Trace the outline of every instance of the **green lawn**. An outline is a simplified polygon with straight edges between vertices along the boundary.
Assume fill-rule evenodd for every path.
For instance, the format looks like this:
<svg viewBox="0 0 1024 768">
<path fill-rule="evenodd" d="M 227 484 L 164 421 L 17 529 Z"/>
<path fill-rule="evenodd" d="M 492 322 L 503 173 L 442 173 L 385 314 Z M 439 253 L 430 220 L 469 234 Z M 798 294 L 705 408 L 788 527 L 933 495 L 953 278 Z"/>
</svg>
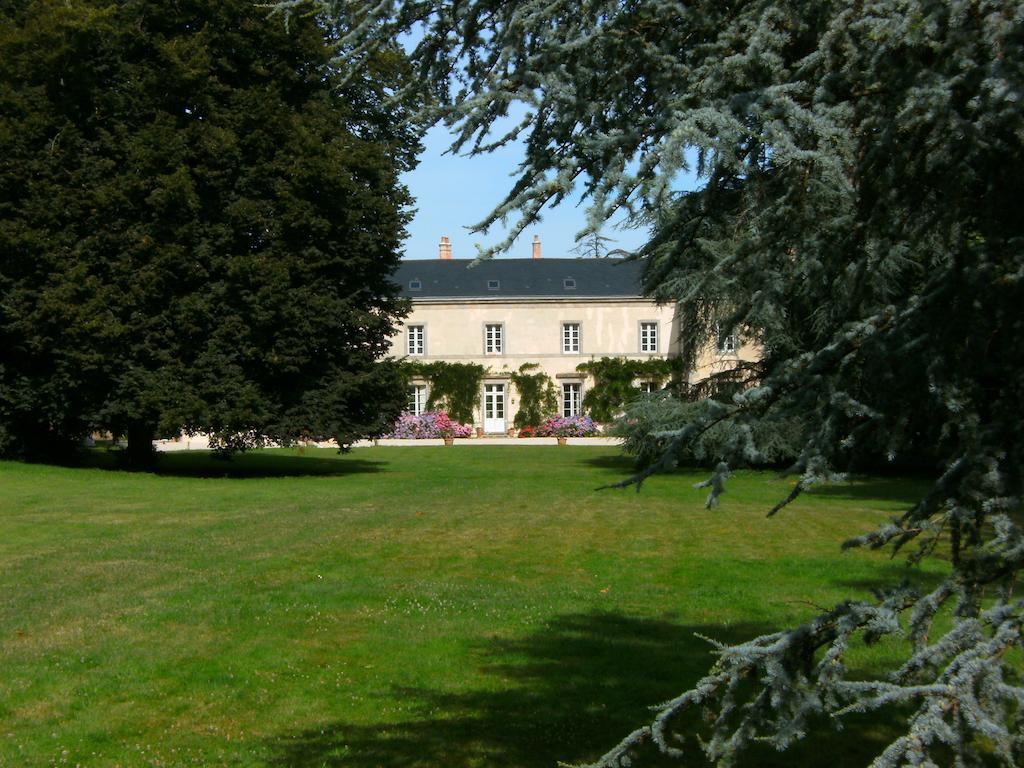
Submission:
<svg viewBox="0 0 1024 768">
<path fill-rule="evenodd" d="M 464 766 L 546 766 L 594 758 L 649 717 L 649 709 L 693 683 L 713 659 L 699 633 L 730 641 L 802 621 L 824 606 L 907 576 L 903 560 L 861 551 L 839 555 L 838 544 L 902 509 L 923 487 L 918 481 L 866 480 L 809 494 L 770 521 L 763 514 L 789 487 L 769 473 L 739 473 L 715 511 L 705 511 L 693 472 L 652 478 L 641 491 L 593 489 L 624 477 L 630 466 L 612 448 L 502 447 L 375 448 L 340 456 L 329 450 L 260 452 L 224 464 L 201 454 L 165 456 L 160 475 L 0 463 L 0 765 Z M 864 765 L 879 749 L 897 717 L 864 721 L 786 756 L 754 755 L 747 764 Z M 870 671 L 891 647 L 859 651 L 855 663 Z M 925 582 L 936 579 L 939 564 L 908 575 Z"/>
</svg>

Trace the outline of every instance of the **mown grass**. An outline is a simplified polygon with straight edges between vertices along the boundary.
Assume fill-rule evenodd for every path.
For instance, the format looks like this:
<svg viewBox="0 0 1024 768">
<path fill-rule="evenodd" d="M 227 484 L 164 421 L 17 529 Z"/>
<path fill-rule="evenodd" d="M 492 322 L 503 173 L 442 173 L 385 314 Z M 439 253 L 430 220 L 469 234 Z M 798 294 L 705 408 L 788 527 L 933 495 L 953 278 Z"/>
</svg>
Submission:
<svg viewBox="0 0 1024 768">
<path fill-rule="evenodd" d="M 763 514 L 789 487 L 770 473 L 738 473 L 716 511 L 703 510 L 703 493 L 691 487 L 701 475 L 685 472 L 650 479 L 641 492 L 593 489 L 626 476 L 630 466 L 613 448 L 484 446 L 468 448 L 376 448 L 337 457 L 332 451 L 266 451 L 222 463 L 204 454 L 165 455 L 158 475 L 0 463 L 0 765 L 465 766 L 546 766 L 594 758 L 650 716 L 648 709 L 696 681 L 713 659 L 699 633 L 732 642 L 807 619 L 823 607 L 907 577 L 926 583 L 939 577 L 941 562 L 915 571 L 881 553 L 839 553 L 839 542 L 895 514 L 921 491 L 922 481 L 863 480 L 809 494 L 770 521 Z M 842 735 L 829 732 L 793 753 L 752 755 L 748 764 L 864 765 L 899 725 L 894 713 L 853 722 Z M 901 650 L 892 644 L 856 652 L 853 662 L 869 673 Z"/>
</svg>

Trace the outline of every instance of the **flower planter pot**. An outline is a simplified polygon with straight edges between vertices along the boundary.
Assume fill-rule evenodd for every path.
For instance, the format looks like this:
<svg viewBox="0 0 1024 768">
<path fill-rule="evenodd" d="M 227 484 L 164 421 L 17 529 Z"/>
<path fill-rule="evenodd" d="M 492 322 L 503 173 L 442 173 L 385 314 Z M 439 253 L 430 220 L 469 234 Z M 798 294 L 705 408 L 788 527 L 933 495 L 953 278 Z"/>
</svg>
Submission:
<svg viewBox="0 0 1024 768">
<path fill-rule="evenodd" d="M 556 438 L 559 446 L 563 446 L 567 445 L 567 437 L 562 437 L 560 436 Z"/>
<path fill-rule="evenodd" d="M 484 437 L 484 430 L 482 426 L 478 426 L 474 429 L 476 429 L 476 435 L 479 439 L 480 438 Z"/>
<path fill-rule="evenodd" d="M 454 443 L 454 438 L 452 437 L 444 437 L 444 445 L 447 446 L 452 446 Z"/>
<path fill-rule="evenodd" d="M 507 436 L 510 437 L 515 437 L 516 435 L 516 430 L 514 427 L 510 427 L 507 431 Z"/>
</svg>

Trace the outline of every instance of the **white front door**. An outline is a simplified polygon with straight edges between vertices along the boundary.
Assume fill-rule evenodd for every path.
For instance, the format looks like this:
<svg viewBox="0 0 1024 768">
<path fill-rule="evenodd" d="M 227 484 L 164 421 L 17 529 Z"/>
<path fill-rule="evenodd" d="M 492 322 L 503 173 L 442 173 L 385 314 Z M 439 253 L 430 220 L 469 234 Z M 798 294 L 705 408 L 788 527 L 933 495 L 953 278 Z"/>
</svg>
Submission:
<svg viewBox="0 0 1024 768">
<path fill-rule="evenodd" d="M 484 384 L 484 420 L 483 425 L 485 433 L 505 433 L 505 384 Z"/>
</svg>

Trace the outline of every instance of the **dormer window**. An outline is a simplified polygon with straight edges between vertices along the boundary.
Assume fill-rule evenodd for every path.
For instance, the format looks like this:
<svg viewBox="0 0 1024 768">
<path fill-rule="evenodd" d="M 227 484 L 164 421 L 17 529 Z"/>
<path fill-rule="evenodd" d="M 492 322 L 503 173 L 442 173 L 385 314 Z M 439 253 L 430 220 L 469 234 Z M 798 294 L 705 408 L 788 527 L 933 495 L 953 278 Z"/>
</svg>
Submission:
<svg viewBox="0 0 1024 768">
<path fill-rule="evenodd" d="M 422 290 L 422 282 L 419 280 L 410 280 L 409 283 L 409 291 L 418 291 Z"/>
<path fill-rule="evenodd" d="M 499 280 L 488 280 L 488 290 L 494 291 L 499 290 L 500 286 Z"/>
<path fill-rule="evenodd" d="M 565 278 L 563 281 L 563 288 L 567 290 L 574 290 L 576 287 L 576 283 L 575 279 L 571 278 Z"/>
</svg>

